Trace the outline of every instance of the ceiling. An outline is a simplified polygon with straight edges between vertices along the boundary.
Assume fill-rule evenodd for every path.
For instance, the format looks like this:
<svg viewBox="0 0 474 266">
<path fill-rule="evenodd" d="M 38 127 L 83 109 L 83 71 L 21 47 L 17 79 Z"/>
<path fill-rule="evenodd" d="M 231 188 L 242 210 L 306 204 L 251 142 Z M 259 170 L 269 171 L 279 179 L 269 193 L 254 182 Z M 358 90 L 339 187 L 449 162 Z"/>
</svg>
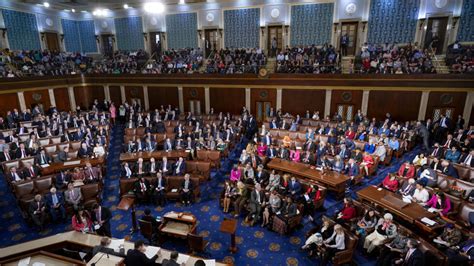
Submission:
<svg viewBox="0 0 474 266">
<path fill-rule="evenodd" d="M 146 0 L 97 0 L 93 1 L 83 0 L 46 0 L 50 5 L 50 9 L 61 10 L 68 10 L 75 9 L 76 12 L 85 10 L 87 11 L 91 11 L 97 8 L 106 8 L 110 10 L 118 10 L 123 9 L 123 5 L 126 4 L 133 8 L 140 8 Z M 38 4 L 43 4 L 44 0 L 21 0 L 22 3 L 31 4 L 35 5 Z M 160 1 L 168 5 L 174 5 L 179 4 L 179 0 L 162 0 Z M 185 0 L 185 4 L 199 3 L 206 2 L 206 0 Z"/>
</svg>

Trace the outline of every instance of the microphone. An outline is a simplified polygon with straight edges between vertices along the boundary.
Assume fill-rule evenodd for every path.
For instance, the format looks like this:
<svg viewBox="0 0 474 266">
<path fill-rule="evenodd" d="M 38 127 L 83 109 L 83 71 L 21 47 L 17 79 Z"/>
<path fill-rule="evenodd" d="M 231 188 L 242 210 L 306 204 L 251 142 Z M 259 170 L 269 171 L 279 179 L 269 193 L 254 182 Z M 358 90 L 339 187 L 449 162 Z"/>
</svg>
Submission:
<svg viewBox="0 0 474 266">
<path fill-rule="evenodd" d="M 97 263 L 102 259 L 104 255 L 107 255 L 107 258 L 109 258 L 109 254 L 107 253 L 103 253 L 98 260 L 93 263 L 91 263 L 91 266 L 96 266 Z"/>
</svg>

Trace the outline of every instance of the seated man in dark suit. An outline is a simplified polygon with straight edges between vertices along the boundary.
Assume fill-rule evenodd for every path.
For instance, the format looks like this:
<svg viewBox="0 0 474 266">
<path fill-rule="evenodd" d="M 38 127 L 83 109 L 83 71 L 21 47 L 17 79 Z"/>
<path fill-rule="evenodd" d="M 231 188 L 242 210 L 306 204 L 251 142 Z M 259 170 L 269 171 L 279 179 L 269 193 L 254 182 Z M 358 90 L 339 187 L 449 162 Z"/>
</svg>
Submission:
<svg viewBox="0 0 474 266">
<path fill-rule="evenodd" d="M 63 150 L 59 151 L 57 155 L 56 160 L 58 162 L 64 162 L 68 160 L 68 155 L 69 149 L 68 147 L 64 147 Z"/>
<path fill-rule="evenodd" d="M 395 260 L 395 265 L 414 266 L 424 266 L 425 264 L 425 256 L 422 251 L 418 248 L 419 244 L 418 243 L 415 239 L 408 239 L 407 244 L 408 250 L 406 254 L 404 254 L 402 258 L 396 261 Z"/>
<path fill-rule="evenodd" d="M 180 194 L 182 203 L 186 205 L 189 205 L 193 195 L 193 185 L 191 179 L 190 181 L 190 176 L 189 174 L 185 174 L 184 179 L 181 185 Z"/>
<path fill-rule="evenodd" d="M 128 250 L 125 262 L 126 265 L 131 265 L 135 266 L 136 265 L 140 266 L 153 265 L 157 265 L 156 262 L 157 258 L 160 256 L 160 252 L 158 251 L 156 255 L 151 258 L 149 258 L 145 255 L 146 249 L 146 247 L 143 241 L 144 240 L 137 240 L 134 244 L 134 249 L 132 249 Z"/>
<path fill-rule="evenodd" d="M 29 206 L 29 213 L 34 223 L 34 224 L 38 226 L 40 231 L 43 231 L 47 215 L 47 207 L 41 195 L 37 194 L 34 198 L 34 201 L 31 202 Z"/>
<path fill-rule="evenodd" d="M 179 254 L 177 251 L 172 251 L 170 255 L 170 259 L 164 259 L 162 262 L 162 266 L 179 266 L 178 262 L 177 261 Z"/>
<path fill-rule="evenodd" d="M 301 196 L 302 191 L 301 184 L 297 181 L 295 177 L 292 177 L 290 182 L 288 184 L 288 191 L 290 195 L 294 200 L 298 200 Z"/>
<path fill-rule="evenodd" d="M 166 184 L 166 180 L 161 173 L 157 173 L 156 176 L 157 176 L 157 180 L 156 187 L 153 193 L 154 195 L 154 200 L 155 204 L 160 206 L 164 206 L 165 202 L 166 202 L 165 193 Z"/>
<path fill-rule="evenodd" d="M 11 182 L 16 182 L 21 181 L 25 178 L 22 172 L 17 171 L 17 168 L 15 167 L 11 167 L 8 173 L 6 173 L 6 178 Z"/>
<path fill-rule="evenodd" d="M 89 147 L 88 147 L 86 143 L 82 143 L 81 146 L 81 147 L 78 151 L 78 158 L 88 158 L 92 156 L 92 149 Z"/>
<path fill-rule="evenodd" d="M 100 242 L 100 245 L 94 246 L 93 250 L 92 251 L 92 256 L 94 256 L 98 253 L 104 253 L 112 255 L 121 257 L 125 257 L 125 250 L 123 245 L 120 245 L 119 250 L 119 252 L 117 252 L 113 249 L 109 247 L 109 246 L 111 242 L 110 238 L 106 237 L 103 237 Z"/>
<path fill-rule="evenodd" d="M 442 172 L 443 173 L 448 176 L 456 178 L 459 178 L 458 172 L 457 171 L 450 162 L 446 160 L 442 160 L 441 162 Z"/>
<path fill-rule="evenodd" d="M 4 162 L 12 160 L 15 158 L 10 150 L 9 145 L 4 145 L 3 152 L 0 153 L 0 162 Z"/>
<path fill-rule="evenodd" d="M 181 157 L 180 156 L 178 160 L 173 166 L 173 175 L 181 176 L 185 174 L 186 168 L 186 163 L 185 163 L 183 158 Z"/>
<path fill-rule="evenodd" d="M 30 152 L 25 146 L 22 142 L 21 144 L 20 142 L 19 147 L 16 151 L 15 159 L 22 159 L 30 156 Z"/>
<path fill-rule="evenodd" d="M 23 172 L 23 176 L 28 179 L 33 179 L 39 177 L 40 177 L 40 172 L 39 168 L 35 166 L 30 163 L 25 163 L 25 167 Z"/>
<path fill-rule="evenodd" d="M 59 217 L 60 218 L 64 221 L 66 220 L 66 212 L 64 206 L 64 200 L 62 194 L 63 193 L 57 193 L 56 188 L 54 187 L 50 189 L 50 193 L 45 196 L 46 203 L 53 222 L 57 222 Z"/>
<path fill-rule="evenodd" d="M 94 224 L 95 231 L 96 231 L 98 235 L 106 236 L 111 237 L 110 220 L 112 217 L 111 212 L 108 208 L 100 206 L 100 205 L 96 203 L 93 207 L 93 210 L 91 214 L 92 221 Z"/>
<path fill-rule="evenodd" d="M 132 140 L 130 140 L 129 139 L 128 144 L 125 144 L 122 150 L 123 153 L 133 153 L 137 150 L 135 150 L 135 146 Z"/>
<path fill-rule="evenodd" d="M 41 149 L 39 154 L 35 156 L 35 165 L 39 166 L 49 164 L 52 162 L 51 157 L 47 154 L 46 153 L 44 149 Z"/>
<path fill-rule="evenodd" d="M 283 204 L 283 206 L 280 210 L 280 213 L 277 213 L 278 216 L 283 219 L 286 220 L 297 215 L 297 207 L 290 196 L 287 196 Z"/>
<path fill-rule="evenodd" d="M 150 187 L 150 185 L 149 181 L 145 179 L 146 178 L 142 176 L 135 182 L 134 187 L 134 193 L 136 197 L 139 202 L 148 202 L 152 191 Z"/>
</svg>

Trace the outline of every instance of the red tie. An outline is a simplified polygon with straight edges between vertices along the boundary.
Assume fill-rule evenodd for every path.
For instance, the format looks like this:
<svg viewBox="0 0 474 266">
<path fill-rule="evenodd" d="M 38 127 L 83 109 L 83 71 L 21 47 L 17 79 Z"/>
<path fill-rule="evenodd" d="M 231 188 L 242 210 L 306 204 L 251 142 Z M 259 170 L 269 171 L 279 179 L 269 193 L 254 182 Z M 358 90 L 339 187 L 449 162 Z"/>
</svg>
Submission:
<svg viewBox="0 0 474 266">
<path fill-rule="evenodd" d="M 32 168 L 30 168 L 30 171 L 31 177 L 35 177 L 35 176 L 34 172 Z"/>
</svg>

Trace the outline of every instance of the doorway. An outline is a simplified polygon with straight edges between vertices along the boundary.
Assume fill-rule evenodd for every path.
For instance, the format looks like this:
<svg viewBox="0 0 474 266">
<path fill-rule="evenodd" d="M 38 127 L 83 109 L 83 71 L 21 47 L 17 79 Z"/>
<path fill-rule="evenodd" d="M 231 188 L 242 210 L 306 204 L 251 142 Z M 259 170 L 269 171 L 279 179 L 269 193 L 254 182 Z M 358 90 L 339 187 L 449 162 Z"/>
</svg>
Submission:
<svg viewBox="0 0 474 266">
<path fill-rule="evenodd" d="M 337 114 L 342 117 L 342 120 L 347 121 L 352 121 L 354 113 L 354 106 L 352 105 L 342 104 L 338 104 L 337 107 Z"/>
<path fill-rule="evenodd" d="M 357 46 L 358 26 L 358 22 L 342 22 L 341 32 L 341 36 L 340 41 L 341 41 L 343 36 L 347 33 L 348 40 L 347 49 L 347 53 L 342 55 L 349 56 L 354 56 L 356 52 Z M 340 42 L 340 47 L 342 50 L 342 46 Z"/>
<path fill-rule="evenodd" d="M 217 51 L 221 48 L 219 47 L 218 34 L 218 30 L 216 29 L 205 29 L 204 32 L 204 38 L 205 56 L 206 58 L 210 58 L 209 57 L 213 51 Z"/>
<path fill-rule="evenodd" d="M 113 55 L 113 35 L 109 34 L 103 34 L 102 36 L 101 34 L 102 48 L 102 53 L 107 56 L 112 57 Z"/>
<path fill-rule="evenodd" d="M 201 115 L 201 101 L 197 100 L 190 100 L 189 103 L 189 108 L 190 112 L 194 115 Z"/>
<path fill-rule="evenodd" d="M 282 50 L 283 46 L 283 29 L 281 25 L 277 25 L 273 26 L 268 26 L 267 50 L 271 53 L 270 56 L 272 57 L 276 57 L 277 52 Z M 272 50 L 272 44 L 275 39 L 276 43 L 276 50 Z"/>
<path fill-rule="evenodd" d="M 266 119 L 269 115 L 271 107 L 271 102 L 256 102 L 256 116 L 257 122 L 261 122 L 266 121 Z"/>
<path fill-rule="evenodd" d="M 151 32 L 149 33 L 150 39 L 151 54 L 152 54 L 154 59 L 157 59 L 161 54 L 162 48 L 161 33 L 159 32 Z"/>
<path fill-rule="evenodd" d="M 46 46 L 49 51 L 60 51 L 59 41 L 58 38 L 58 33 L 48 32 L 43 33 L 45 34 Z"/>
<path fill-rule="evenodd" d="M 444 49 L 444 45 L 449 17 L 431 17 L 433 18 L 428 18 L 427 27 L 424 44 L 424 48 L 432 48 L 438 54 L 442 54 Z"/>
</svg>

